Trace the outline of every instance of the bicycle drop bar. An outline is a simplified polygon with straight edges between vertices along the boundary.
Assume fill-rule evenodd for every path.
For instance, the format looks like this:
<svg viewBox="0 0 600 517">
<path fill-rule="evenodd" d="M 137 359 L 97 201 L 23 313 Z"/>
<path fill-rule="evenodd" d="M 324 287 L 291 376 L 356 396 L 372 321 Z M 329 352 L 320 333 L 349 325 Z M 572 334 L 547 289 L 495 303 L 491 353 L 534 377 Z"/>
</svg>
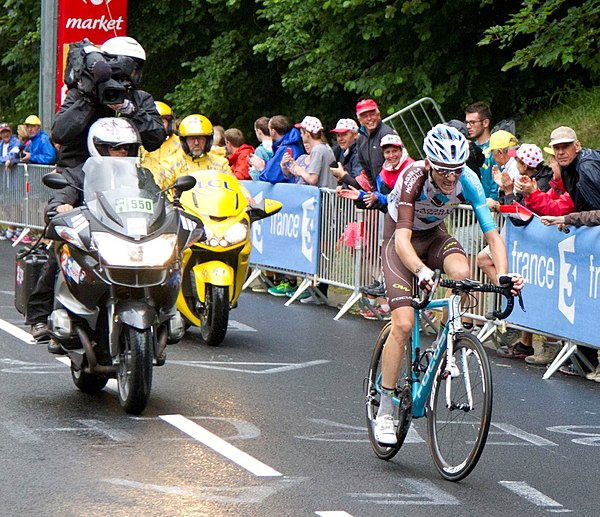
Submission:
<svg viewBox="0 0 600 517">
<path fill-rule="evenodd" d="M 514 307 L 514 297 L 512 291 L 514 282 L 510 281 L 499 286 L 492 284 L 484 284 L 471 279 L 459 280 L 440 280 L 440 271 L 436 269 L 434 279 L 434 288 L 430 291 L 426 291 L 422 292 L 423 297 L 413 300 L 411 304 L 414 309 L 421 310 L 427 307 L 434 292 L 438 285 L 442 287 L 449 288 L 456 294 L 463 293 L 468 293 L 474 291 L 499 294 L 507 299 L 507 307 L 503 310 L 496 310 L 486 315 L 486 319 L 497 319 L 502 320 L 506 318 L 511 314 Z M 521 308 L 525 311 L 520 291 L 518 297 Z"/>
</svg>

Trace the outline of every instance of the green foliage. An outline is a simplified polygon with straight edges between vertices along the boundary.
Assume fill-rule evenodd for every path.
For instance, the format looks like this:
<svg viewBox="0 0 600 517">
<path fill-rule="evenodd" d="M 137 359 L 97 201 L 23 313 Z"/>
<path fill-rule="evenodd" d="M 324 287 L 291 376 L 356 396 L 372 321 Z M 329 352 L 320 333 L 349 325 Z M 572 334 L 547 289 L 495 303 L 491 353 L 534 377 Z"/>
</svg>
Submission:
<svg viewBox="0 0 600 517">
<path fill-rule="evenodd" d="M 22 122 L 27 115 L 38 112 L 39 49 L 40 45 L 40 0 L 5 0 L 0 18 L 0 121 L 12 123 L 13 127 Z"/>
<path fill-rule="evenodd" d="M 600 75 L 600 55 L 597 51 L 597 42 L 600 36 L 600 0 L 526 0 L 519 11 L 511 15 L 503 25 L 495 25 L 485 31 L 485 37 L 480 41 L 480 45 L 496 44 L 501 48 L 515 49 L 512 58 L 501 67 L 503 71 L 515 68 L 523 70 L 539 67 L 551 68 L 561 72 L 578 68 L 589 71 L 596 81 Z"/>
<path fill-rule="evenodd" d="M 464 0 L 455 3 L 442 0 L 188 0 L 129 0 L 128 33 L 142 43 L 148 54 L 142 86 L 156 98 L 170 103 L 180 117 L 199 111 L 217 124 L 241 129 L 252 136 L 252 122 L 260 116 L 282 113 L 295 121 L 308 114 L 320 117 L 326 127 L 333 127 L 338 118 L 353 116 L 355 103 L 360 97 L 375 97 L 385 116 L 426 95 L 435 99 L 447 118 L 462 118 L 464 105 L 481 99 L 490 103 L 496 120 L 513 115 L 523 120 L 527 113 L 545 109 L 570 90 L 595 83 L 600 66 L 596 43 L 599 35 L 600 0 Z M 0 117 L 13 123 L 37 109 L 39 62 L 39 16 L 41 0 L 4 0 L 0 23 Z"/>
</svg>

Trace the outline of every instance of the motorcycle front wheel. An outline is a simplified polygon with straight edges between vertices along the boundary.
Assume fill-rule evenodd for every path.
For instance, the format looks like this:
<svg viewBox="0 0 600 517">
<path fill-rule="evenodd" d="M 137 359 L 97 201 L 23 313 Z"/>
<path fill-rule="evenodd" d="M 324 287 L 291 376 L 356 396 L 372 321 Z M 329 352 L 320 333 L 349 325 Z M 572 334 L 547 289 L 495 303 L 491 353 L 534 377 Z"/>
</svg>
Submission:
<svg viewBox="0 0 600 517">
<path fill-rule="evenodd" d="M 213 346 L 217 346 L 221 344 L 225 338 L 227 330 L 229 314 L 229 296 L 227 287 L 215 286 L 207 283 L 206 287 L 204 308 L 200 315 L 200 329 L 202 340 L 207 344 Z"/>
<path fill-rule="evenodd" d="M 151 390 L 153 361 L 152 350 L 152 336 L 150 330 L 143 331 L 124 325 L 121 332 L 120 343 L 119 362 L 117 372 L 118 394 L 120 404 L 128 414 L 141 414 L 148 402 Z"/>
</svg>

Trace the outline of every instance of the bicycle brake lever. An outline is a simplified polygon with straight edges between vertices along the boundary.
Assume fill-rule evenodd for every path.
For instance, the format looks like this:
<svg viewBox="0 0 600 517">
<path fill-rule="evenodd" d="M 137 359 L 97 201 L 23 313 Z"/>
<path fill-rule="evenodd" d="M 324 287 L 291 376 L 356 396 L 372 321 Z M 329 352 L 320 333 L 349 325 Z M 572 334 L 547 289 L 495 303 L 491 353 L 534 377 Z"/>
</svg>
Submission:
<svg viewBox="0 0 600 517">
<path fill-rule="evenodd" d="M 518 293 L 518 297 L 519 305 L 522 311 L 525 312 L 526 312 L 525 307 L 524 309 L 524 304 L 520 290 Z"/>
</svg>

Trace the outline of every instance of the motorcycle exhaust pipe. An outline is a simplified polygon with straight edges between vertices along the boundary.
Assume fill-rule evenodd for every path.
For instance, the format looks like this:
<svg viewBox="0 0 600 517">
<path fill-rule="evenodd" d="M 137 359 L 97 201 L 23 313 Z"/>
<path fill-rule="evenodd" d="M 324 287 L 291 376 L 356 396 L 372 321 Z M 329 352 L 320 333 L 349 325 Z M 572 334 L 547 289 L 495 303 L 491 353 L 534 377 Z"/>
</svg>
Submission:
<svg viewBox="0 0 600 517">
<path fill-rule="evenodd" d="M 168 330 L 164 325 L 159 331 L 156 350 L 156 356 L 155 354 L 156 361 L 156 365 L 160 366 L 164 365 L 165 361 L 165 350 L 167 345 L 168 337 Z"/>
<path fill-rule="evenodd" d="M 77 326 L 75 330 L 83 346 L 88 362 L 89 367 L 91 372 L 106 375 L 114 374 L 116 370 L 114 366 L 102 365 L 97 365 L 97 358 L 93 348 L 93 346 L 87 334 L 82 328 Z"/>
</svg>

